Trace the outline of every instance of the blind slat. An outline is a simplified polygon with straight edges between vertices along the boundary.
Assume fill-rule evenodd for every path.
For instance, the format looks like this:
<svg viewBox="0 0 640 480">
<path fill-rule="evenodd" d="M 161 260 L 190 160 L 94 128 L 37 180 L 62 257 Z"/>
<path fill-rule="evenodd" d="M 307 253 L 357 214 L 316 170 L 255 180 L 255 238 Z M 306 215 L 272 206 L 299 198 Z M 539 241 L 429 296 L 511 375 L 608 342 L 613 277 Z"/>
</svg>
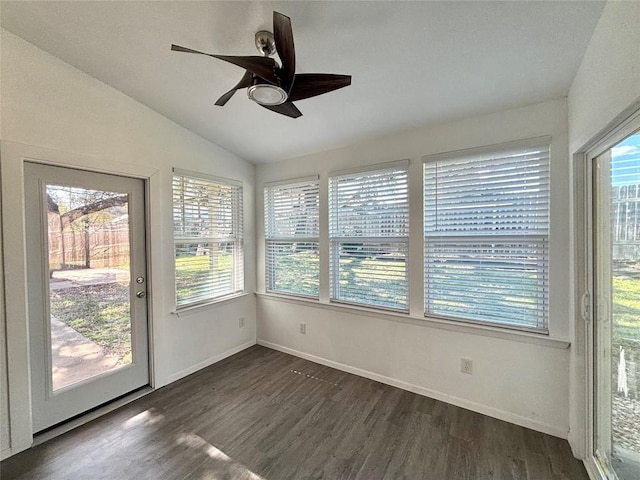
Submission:
<svg viewBox="0 0 640 480">
<path fill-rule="evenodd" d="M 408 311 L 408 271 L 407 267 L 409 224 L 408 185 L 408 170 L 405 165 L 380 170 L 332 176 L 329 180 L 329 217 L 331 248 L 330 275 L 331 281 L 331 300 L 401 311 Z"/>
<path fill-rule="evenodd" d="M 518 150 L 510 149 L 508 153 L 459 156 L 453 158 L 439 157 L 424 164 L 425 313 L 440 316 L 542 331 L 547 331 L 549 284 L 548 236 L 549 230 L 549 146 Z"/>
<path fill-rule="evenodd" d="M 319 225 L 319 181 L 314 178 L 308 180 L 284 184 L 280 183 L 266 186 L 264 192 L 266 259 L 266 291 L 292 294 L 318 298 L 319 292 L 319 258 L 318 247 Z"/>
<path fill-rule="evenodd" d="M 199 303 L 239 292 L 244 289 L 242 187 L 190 176 L 173 174 L 173 208 L 176 286 L 176 303 L 178 308 Z"/>
</svg>

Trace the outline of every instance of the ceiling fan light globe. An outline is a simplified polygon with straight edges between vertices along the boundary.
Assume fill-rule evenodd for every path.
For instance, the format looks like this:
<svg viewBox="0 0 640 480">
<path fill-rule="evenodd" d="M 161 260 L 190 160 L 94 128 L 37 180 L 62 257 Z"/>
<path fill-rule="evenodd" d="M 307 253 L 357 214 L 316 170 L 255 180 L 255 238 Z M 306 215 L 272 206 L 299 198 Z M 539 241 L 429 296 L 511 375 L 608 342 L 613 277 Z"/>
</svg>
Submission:
<svg viewBox="0 0 640 480">
<path fill-rule="evenodd" d="M 247 93 L 249 98 L 258 104 L 270 106 L 283 104 L 287 99 L 287 94 L 281 87 L 274 85 L 257 84 L 259 85 L 254 85 L 248 88 Z"/>
</svg>

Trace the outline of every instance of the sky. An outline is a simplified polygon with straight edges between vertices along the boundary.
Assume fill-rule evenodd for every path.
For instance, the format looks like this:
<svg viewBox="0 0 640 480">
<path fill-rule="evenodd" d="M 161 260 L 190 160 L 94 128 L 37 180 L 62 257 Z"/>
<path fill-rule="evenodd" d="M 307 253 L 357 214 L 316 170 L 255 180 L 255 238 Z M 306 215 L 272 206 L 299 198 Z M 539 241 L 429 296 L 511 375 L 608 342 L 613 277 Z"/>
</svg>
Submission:
<svg viewBox="0 0 640 480">
<path fill-rule="evenodd" d="M 617 185 L 640 184 L 640 132 L 637 132 L 618 144 L 612 148 L 612 184 Z"/>
</svg>

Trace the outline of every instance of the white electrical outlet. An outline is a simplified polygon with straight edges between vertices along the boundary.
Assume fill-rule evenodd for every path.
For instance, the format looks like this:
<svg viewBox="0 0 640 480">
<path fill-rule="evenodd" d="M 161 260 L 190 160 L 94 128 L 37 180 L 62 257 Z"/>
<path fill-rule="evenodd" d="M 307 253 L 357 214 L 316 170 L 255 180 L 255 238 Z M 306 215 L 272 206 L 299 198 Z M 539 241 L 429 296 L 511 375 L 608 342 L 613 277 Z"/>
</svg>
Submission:
<svg viewBox="0 0 640 480">
<path fill-rule="evenodd" d="M 462 359 L 461 357 L 461 365 L 460 369 L 462 373 L 468 374 L 472 374 L 473 368 L 473 363 L 472 359 L 463 357 Z"/>
<path fill-rule="evenodd" d="M 245 318 L 243 317 L 239 317 L 239 328 L 243 328 L 245 325 Z"/>
<path fill-rule="evenodd" d="M 301 322 L 299 326 L 299 330 L 300 334 L 306 334 L 306 323 Z"/>
</svg>

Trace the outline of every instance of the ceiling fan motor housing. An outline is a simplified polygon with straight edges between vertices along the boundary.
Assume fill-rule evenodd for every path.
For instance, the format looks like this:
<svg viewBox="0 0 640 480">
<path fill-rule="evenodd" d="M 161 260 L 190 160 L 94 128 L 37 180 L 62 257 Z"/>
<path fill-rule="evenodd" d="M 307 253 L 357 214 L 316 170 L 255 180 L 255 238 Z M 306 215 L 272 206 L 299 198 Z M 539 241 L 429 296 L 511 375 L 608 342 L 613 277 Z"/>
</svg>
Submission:
<svg viewBox="0 0 640 480">
<path fill-rule="evenodd" d="M 254 76 L 252 84 L 247 90 L 247 94 L 250 99 L 262 105 L 280 105 L 286 102 L 288 97 L 287 92 L 278 85 L 274 85 L 255 75 Z"/>
</svg>

